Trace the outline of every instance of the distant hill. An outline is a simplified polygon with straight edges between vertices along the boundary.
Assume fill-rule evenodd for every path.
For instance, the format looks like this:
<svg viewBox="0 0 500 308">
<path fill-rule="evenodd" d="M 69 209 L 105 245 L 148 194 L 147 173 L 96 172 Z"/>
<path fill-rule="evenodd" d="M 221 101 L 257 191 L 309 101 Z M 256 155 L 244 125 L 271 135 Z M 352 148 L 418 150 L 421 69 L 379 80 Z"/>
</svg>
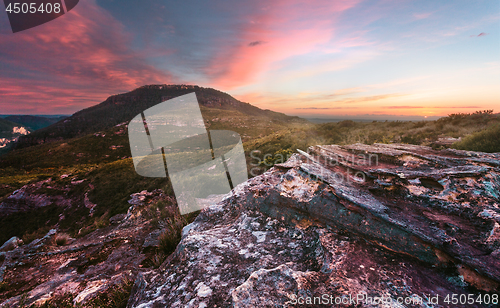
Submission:
<svg viewBox="0 0 500 308">
<path fill-rule="evenodd" d="M 0 136 L 1 138 L 3 133 L 4 134 L 8 132 L 11 133 L 13 129 L 13 127 L 18 126 L 19 126 L 19 124 L 5 119 L 0 118 Z"/>
<path fill-rule="evenodd" d="M 25 115 L 11 115 L 4 118 L 6 120 L 20 124 L 33 130 L 37 130 L 51 125 L 67 117 L 66 116 L 48 117 L 43 116 Z"/>
<path fill-rule="evenodd" d="M 218 114 L 223 115 L 225 111 L 237 111 L 244 115 L 281 122 L 296 122 L 305 123 L 305 120 L 268 110 L 264 110 L 238 100 L 227 94 L 214 89 L 188 85 L 146 85 L 127 93 L 111 96 L 102 103 L 82 110 L 63 120 L 35 132 L 29 136 L 20 138 L 16 146 L 18 148 L 59 140 L 72 138 L 108 129 L 121 123 L 129 121 L 140 112 L 166 100 L 190 93 L 195 92 L 203 112 L 209 110 L 218 110 Z"/>
<path fill-rule="evenodd" d="M 18 123 L 13 122 L 6 119 L 0 118 L 0 155 L 6 153 L 11 147 L 12 143 L 18 139 L 21 136 L 29 134 L 31 130 Z"/>
<path fill-rule="evenodd" d="M 0 138 L 8 138 L 17 137 L 21 135 L 29 134 L 30 130 L 29 128 L 25 127 L 21 124 L 17 123 L 4 119 L 0 119 Z"/>
</svg>

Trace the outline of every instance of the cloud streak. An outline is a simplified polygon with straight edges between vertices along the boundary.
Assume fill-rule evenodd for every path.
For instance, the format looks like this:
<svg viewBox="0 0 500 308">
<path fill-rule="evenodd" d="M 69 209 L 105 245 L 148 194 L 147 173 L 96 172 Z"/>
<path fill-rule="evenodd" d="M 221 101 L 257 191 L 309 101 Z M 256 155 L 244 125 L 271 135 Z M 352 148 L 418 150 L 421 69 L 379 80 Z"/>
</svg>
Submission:
<svg viewBox="0 0 500 308">
<path fill-rule="evenodd" d="M 264 44 L 266 42 L 262 41 L 254 41 L 252 42 L 251 42 L 247 45 L 251 47 L 252 47 Z"/>
<path fill-rule="evenodd" d="M 318 107 L 299 107 L 294 109 L 299 110 L 334 110 L 345 109 L 347 108 L 341 107 L 324 107 L 326 108 Z M 349 109 L 351 109 L 350 107 Z"/>
<path fill-rule="evenodd" d="M 477 35 L 472 35 L 469 37 L 482 37 L 487 35 L 490 33 L 486 33 L 482 32 Z"/>
</svg>

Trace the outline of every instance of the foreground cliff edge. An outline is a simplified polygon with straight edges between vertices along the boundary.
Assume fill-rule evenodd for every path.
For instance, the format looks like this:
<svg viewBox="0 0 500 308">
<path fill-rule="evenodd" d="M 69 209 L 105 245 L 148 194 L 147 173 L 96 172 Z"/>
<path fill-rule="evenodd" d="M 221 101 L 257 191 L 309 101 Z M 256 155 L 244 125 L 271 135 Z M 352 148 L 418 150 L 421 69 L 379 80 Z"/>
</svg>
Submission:
<svg viewBox="0 0 500 308">
<path fill-rule="evenodd" d="M 294 155 L 286 162 L 275 166 L 267 172 L 238 186 L 219 202 L 204 209 L 194 222 L 183 228 L 181 243 L 160 267 L 147 265 L 155 260 L 149 249 L 158 245 L 160 229 L 167 227 L 165 220 L 152 225 L 150 205 L 160 200 L 171 210 L 176 202 L 161 190 L 132 194 L 128 214 L 112 217 L 110 226 L 76 239 L 71 239 L 63 246 L 50 245 L 58 235 L 53 229 L 43 238 L 26 245 L 14 239 L 0 251 L 0 283 L 4 278 L 28 290 L 24 294 L 5 297 L 0 307 L 18 307 L 20 302 L 41 305 L 65 296 L 72 304 L 93 307 L 92 299 L 123 286 L 123 281 L 133 285 L 127 307 L 285 307 L 311 303 L 343 307 L 427 307 L 456 307 L 452 300 L 467 301 L 467 307 L 496 307 L 500 290 L 500 155 L 454 150 L 435 151 L 428 147 L 395 144 L 353 145 L 347 146 L 316 146 Z"/>
<path fill-rule="evenodd" d="M 203 210 L 194 222 L 183 229 L 183 237 L 176 250 L 160 269 L 141 273 L 135 283 L 128 307 L 275 307 L 288 306 L 320 298 L 324 303 L 345 298 L 359 298 L 358 302 L 345 305 L 382 306 L 369 301 L 375 298 L 392 301 L 391 307 L 403 307 L 398 301 L 405 301 L 406 307 L 450 307 L 452 295 L 474 294 L 474 303 L 468 302 L 470 307 L 488 307 L 483 299 L 498 298 L 500 275 L 500 202 L 498 192 L 500 188 L 500 155 L 452 150 L 435 151 L 427 147 L 391 144 L 376 144 L 372 146 L 357 144 L 349 146 L 317 146 L 295 155 L 286 162 L 238 186 L 220 203 Z"/>
</svg>

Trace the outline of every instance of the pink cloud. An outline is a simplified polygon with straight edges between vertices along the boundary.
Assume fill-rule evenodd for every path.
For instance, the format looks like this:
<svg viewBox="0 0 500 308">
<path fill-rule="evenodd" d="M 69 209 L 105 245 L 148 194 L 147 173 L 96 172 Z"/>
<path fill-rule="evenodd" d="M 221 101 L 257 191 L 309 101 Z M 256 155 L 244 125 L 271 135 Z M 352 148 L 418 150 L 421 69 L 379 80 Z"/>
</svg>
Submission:
<svg viewBox="0 0 500 308">
<path fill-rule="evenodd" d="M 0 34 L 0 60 L 2 67 L 0 74 L 0 94 L 3 98 L 0 107 L 2 113 L 19 112 L 19 102 L 23 103 L 22 110 L 31 110 L 31 113 L 71 113 L 88 106 L 98 103 L 111 94 L 131 90 L 144 84 L 169 82 L 171 78 L 168 73 L 156 69 L 144 60 L 146 55 L 130 50 L 132 38 L 127 35 L 123 25 L 96 4 L 94 0 L 82 2 L 70 12 L 62 17 L 38 27 L 14 34 Z M 164 54 L 168 51 L 157 51 Z"/>
<path fill-rule="evenodd" d="M 246 19 L 251 21 L 239 29 L 238 39 L 225 46 L 220 46 L 220 51 L 212 60 L 206 71 L 207 75 L 211 78 L 213 86 L 226 90 L 254 81 L 260 73 L 276 66 L 279 61 L 298 55 L 304 54 L 312 51 L 319 46 L 325 45 L 331 40 L 335 33 L 335 21 L 338 14 L 356 5 L 358 0 L 331 1 L 327 0 L 321 0 L 310 2 L 281 0 L 272 2 L 261 2 L 262 9 Z M 255 42 L 266 42 L 262 44 L 255 44 Z M 347 43 L 353 44 L 354 40 Z"/>
<path fill-rule="evenodd" d="M 429 17 L 434 13 L 432 12 L 427 12 L 425 13 L 417 13 L 413 14 L 414 18 L 418 20 L 425 19 Z"/>
</svg>

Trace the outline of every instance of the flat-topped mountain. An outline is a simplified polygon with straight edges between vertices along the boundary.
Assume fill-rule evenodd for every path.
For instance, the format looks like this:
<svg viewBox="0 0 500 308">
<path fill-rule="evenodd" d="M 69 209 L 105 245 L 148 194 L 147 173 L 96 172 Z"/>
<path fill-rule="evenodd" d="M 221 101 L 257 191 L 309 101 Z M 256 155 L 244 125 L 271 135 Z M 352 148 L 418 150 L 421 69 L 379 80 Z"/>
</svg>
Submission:
<svg viewBox="0 0 500 308">
<path fill-rule="evenodd" d="M 207 109 L 217 109 L 221 115 L 225 114 L 220 110 L 235 111 L 248 116 L 257 116 L 262 119 L 266 119 L 285 122 L 292 121 L 307 122 L 299 118 L 288 116 L 284 114 L 262 109 L 240 101 L 225 93 L 213 89 L 190 85 L 145 85 L 130 92 L 111 96 L 102 103 L 82 110 L 63 120 L 40 130 L 26 138 L 20 138 L 18 148 L 58 140 L 71 138 L 104 130 L 124 122 L 128 122 L 139 113 L 163 101 L 186 94 L 195 92 L 199 103 L 202 107 L 204 117 Z"/>
</svg>

